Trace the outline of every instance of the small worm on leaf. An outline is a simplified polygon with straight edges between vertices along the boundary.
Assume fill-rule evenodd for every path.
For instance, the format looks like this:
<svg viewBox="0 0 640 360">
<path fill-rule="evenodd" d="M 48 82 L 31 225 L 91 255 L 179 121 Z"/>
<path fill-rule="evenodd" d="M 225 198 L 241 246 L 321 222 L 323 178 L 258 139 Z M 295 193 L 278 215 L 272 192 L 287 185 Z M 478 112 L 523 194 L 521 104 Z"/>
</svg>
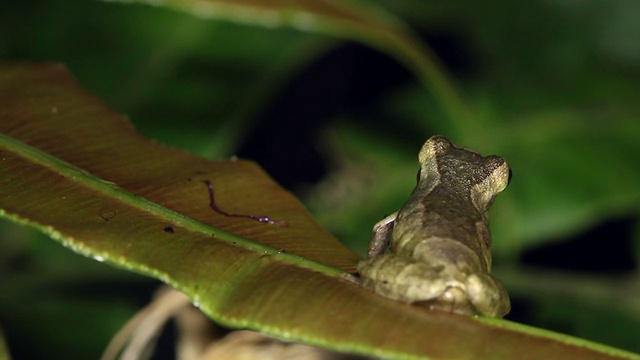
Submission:
<svg viewBox="0 0 640 360">
<path fill-rule="evenodd" d="M 209 194 L 210 203 L 210 207 L 216 212 L 225 216 L 230 217 L 236 217 L 247 218 L 258 221 L 278 226 L 284 227 L 289 226 L 287 222 L 283 220 L 274 220 L 267 216 L 256 215 L 246 214 L 235 214 L 227 212 L 219 208 L 215 202 L 214 189 L 211 182 L 208 180 L 203 181 L 207 187 Z"/>
</svg>

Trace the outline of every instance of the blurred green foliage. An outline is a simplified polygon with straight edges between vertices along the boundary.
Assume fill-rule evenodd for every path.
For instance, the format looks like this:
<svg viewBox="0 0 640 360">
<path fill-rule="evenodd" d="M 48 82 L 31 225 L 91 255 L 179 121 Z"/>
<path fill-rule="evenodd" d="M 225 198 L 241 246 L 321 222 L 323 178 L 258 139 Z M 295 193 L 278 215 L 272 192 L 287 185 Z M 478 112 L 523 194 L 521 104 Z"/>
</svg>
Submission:
<svg viewBox="0 0 640 360">
<path fill-rule="evenodd" d="M 94 1 L 30 0 L 0 3 L 0 58 L 64 63 L 84 87 L 114 109 L 127 115 L 144 135 L 211 159 L 237 154 L 258 160 L 272 175 L 301 196 L 321 222 L 345 242 L 362 253 L 372 224 L 401 205 L 411 191 L 417 170 L 416 153 L 424 139 L 437 132 L 452 138 L 457 144 L 504 156 L 514 170 L 513 182 L 492 209 L 496 274 L 505 281 L 515 303 L 511 319 L 639 352 L 640 311 L 638 214 L 640 195 L 640 4 L 633 0 L 552 1 L 506 2 L 379 0 L 378 5 L 405 21 L 439 57 L 474 118 L 463 126 L 447 117 L 437 97 L 389 55 L 341 39 L 284 28 L 265 28 L 205 19 L 157 7 Z M 0 237 L 0 319 L 10 350 L 33 357 L 97 356 L 115 330 L 140 306 L 156 283 L 77 256 L 34 232 L 3 222 Z M 142 288 L 140 294 L 131 294 L 130 288 Z"/>
</svg>

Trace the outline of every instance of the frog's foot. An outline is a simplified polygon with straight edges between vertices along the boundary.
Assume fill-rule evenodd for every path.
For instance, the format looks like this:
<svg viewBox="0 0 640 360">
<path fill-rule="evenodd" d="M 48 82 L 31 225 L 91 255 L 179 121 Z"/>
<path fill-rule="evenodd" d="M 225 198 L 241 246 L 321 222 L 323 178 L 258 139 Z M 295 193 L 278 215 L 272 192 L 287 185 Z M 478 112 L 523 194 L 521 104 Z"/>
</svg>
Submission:
<svg viewBox="0 0 640 360">
<path fill-rule="evenodd" d="M 414 304 L 434 309 L 465 315 L 479 315 L 495 317 L 502 317 L 508 313 L 510 309 L 510 304 L 508 296 L 502 284 L 487 274 L 481 273 L 466 274 L 462 273 L 450 277 L 444 276 L 442 283 L 444 286 L 439 294 L 430 299 L 413 301 L 408 301 Z"/>
<path fill-rule="evenodd" d="M 510 306 L 508 296 L 504 288 L 499 282 L 489 275 L 484 273 L 463 271 L 453 264 L 436 266 L 423 262 L 392 254 L 386 254 L 381 256 L 363 261 L 358 265 L 364 286 L 372 289 L 380 295 L 405 302 L 443 311 L 466 315 L 479 315 L 501 317 L 508 313 Z"/>
<path fill-rule="evenodd" d="M 432 310 L 436 310 L 461 314 L 464 315 L 473 315 L 478 313 L 473 306 L 465 292 L 460 287 L 450 286 L 444 290 L 440 296 L 434 299 L 417 301 L 412 304 L 426 307 Z"/>
<path fill-rule="evenodd" d="M 411 303 L 421 306 L 437 310 L 465 315 L 479 315 L 497 317 L 502 317 L 508 313 L 510 309 L 510 302 L 505 290 L 500 283 L 484 274 L 470 274 L 465 283 L 453 285 L 446 287 L 439 296 L 426 300 L 419 300 Z"/>
<path fill-rule="evenodd" d="M 495 317 L 502 317 L 509 313 L 511 308 L 510 301 L 508 294 L 502 283 L 487 273 L 474 273 L 467 276 L 465 283 L 466 292 L 477 314 Z"/>
<path fill-rule="evenodd" d="M 358 273 L 341 273 L 339 277 L 351 283 L 358 285 L 362 285 L 363 281 L 363 280 L 359 275 Z"/>
</svg>

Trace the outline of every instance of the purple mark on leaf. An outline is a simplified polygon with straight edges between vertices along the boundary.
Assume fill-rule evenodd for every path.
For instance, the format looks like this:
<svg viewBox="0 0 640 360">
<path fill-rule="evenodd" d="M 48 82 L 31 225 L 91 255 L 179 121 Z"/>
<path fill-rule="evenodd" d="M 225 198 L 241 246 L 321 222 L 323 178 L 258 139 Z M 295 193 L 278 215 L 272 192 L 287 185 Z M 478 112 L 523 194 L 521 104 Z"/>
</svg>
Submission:
<svg viewBox="0 0 640 360">
<path fill-rule="evenodd" d="M 258 221 L 278 226 L 284 227 L 289 226 L 287 222 L 283 220 L 274 220 L 267 216 L 254 215 L 246 214 L 237 214 L 229 213 L 223 210 L 218 207 L 215 201 L 214 188 L 209 180 L 205 180 L 204 182 L 209 192 L 210 206 L 212 209 L 218 213 L 228 217 L 238 217 L 247 218 Z"/>
</svg>

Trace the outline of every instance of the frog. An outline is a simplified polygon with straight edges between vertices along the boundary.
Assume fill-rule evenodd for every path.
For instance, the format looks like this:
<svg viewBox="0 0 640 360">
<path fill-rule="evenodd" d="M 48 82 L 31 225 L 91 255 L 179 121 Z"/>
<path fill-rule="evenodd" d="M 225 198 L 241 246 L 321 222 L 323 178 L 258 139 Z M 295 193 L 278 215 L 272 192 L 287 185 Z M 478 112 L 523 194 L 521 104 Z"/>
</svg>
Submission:
<svg viewBox="0 0 640 360">
<path fill-rule="evenodd" d="M 490 274 L 492 260 L 491 249 L 492 242 L 488 219 L 488 211 L 496 196 L 506 188 L 511 179 L 511 169 L 502 157 L 496 155 L 484 156 L 473 150 L 456 146 L 444 136 L 437 135 L 429 138 L 421 148 L 418 157 L 420 167 L 417 177 L 417 184 L 409 198 L 399 210 L 378 222 L 373 228 L 368 251 L 368 258 L 359 262 L 357 266 L 361 284 L 382 296 L 411 304 L 462 315 L 502 317 L 510 311 L 510 301 L 506 290 L 500 281 Z"/>
</svg>

